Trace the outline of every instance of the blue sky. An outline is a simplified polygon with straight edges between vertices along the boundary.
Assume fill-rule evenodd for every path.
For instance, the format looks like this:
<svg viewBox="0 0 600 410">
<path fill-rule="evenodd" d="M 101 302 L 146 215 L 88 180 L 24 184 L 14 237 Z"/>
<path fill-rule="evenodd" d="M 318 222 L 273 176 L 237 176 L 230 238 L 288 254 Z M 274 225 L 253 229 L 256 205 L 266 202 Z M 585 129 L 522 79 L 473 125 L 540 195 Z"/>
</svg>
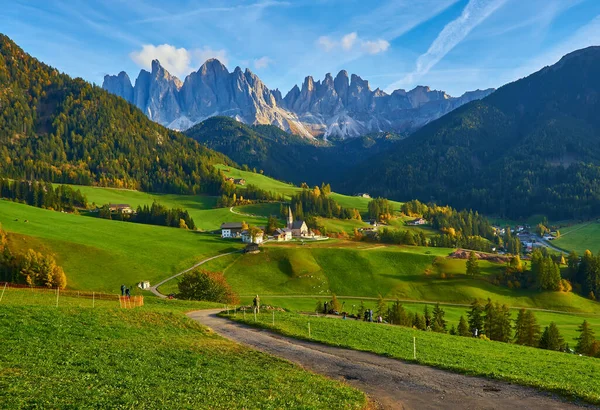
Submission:
<svg viewBox="0 0 600 410">
<path fill-rule="evenodd" d="M 0 31 L 9 36 L 29 53 L 69 74 L 100 84 L 104 75 L 126 71 L 134 82 L 141 67 L 149 69 L 151 60 L 157 57 L 168 70 L 182 79 L 200 66 L 206 58 L 217 57 L 231 70 L 236 66 L 247 67 L 260 76 L 269 88 L 279 88 L 284 94 L 295 84 L 301 84 L 306 74 L 321 80 L 327 72 L 336 73 L 343 68 L 369 81 L 372 87 L 387 90 L 425 85 L 459 95 L 468 90 L 496 87 L 524 76 L 554 62 L 568 52 L 591 45 L 600 45 L 600 0 L 394 0 L 390 1 L 362 0 L 169 0 L 13 0 L 0 7 Z"/>
</svg>

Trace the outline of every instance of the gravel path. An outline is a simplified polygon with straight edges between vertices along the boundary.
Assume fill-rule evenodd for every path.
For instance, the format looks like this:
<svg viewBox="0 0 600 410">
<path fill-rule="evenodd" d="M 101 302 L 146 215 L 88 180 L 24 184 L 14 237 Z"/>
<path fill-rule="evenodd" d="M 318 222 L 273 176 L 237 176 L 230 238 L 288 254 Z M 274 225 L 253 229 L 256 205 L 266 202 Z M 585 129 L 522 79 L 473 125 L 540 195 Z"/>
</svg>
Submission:
<svg viewBox="0 0 600 410">
<path fill-rule="evenodd" d="M 237 342 L 296 363 L 309 370 L 332 378 L 345 381 L 368 394 L 376 408 L 395 409 L 577 409 L 582 407 L 549 394 L 532 389 L 494 380 L 462 375 L 426 366 L 408 363 L 368 353 L 329 346 L 285 337 L 266 330 L 258 329 L 222 318 L 217 317 L 218 310 L 206 310 L 187 313 L 189 317 L 210 328 L 220 335 Z"/>
</svg>

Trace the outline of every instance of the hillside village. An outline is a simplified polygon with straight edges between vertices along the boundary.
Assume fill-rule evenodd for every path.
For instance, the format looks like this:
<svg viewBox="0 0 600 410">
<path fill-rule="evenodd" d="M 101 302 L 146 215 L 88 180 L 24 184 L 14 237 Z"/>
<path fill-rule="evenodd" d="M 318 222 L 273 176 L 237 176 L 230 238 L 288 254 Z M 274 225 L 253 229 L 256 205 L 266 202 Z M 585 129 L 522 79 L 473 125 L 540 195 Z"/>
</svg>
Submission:
<svg viewBox="0 0 600 410">
<path fill-rule="evenodd" d="M 251 227 L 243 222 L 226 222 L 222 223 L 220 228 L 221 238 L 228 239 L 241 239 L 243 243 L 248 243 L 261 244 L 268 239 L 280 242 L 290 241 L 294 239 L 314 239 L 315 235 L 310 230 L 304 220 L 298 220 L 294 219 L 291 207 L 288 207 L 287 225 L 283 228 L 276 228 L 269 237 L 264 226 L 255 227 Z"/>
</svg>

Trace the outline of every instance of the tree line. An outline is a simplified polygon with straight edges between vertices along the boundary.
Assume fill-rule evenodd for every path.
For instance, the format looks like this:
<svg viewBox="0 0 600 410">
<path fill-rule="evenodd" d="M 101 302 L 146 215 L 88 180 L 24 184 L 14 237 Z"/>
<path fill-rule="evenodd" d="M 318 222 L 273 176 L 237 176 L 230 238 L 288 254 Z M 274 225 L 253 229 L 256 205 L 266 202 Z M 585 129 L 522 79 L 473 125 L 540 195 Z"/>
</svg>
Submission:
<svg viewBox="0 0 600 410">
<path fill-rule="evenodd" d="M 32 206 L 59 211 L 72 211 L 78 208 L 87 208 L 87 198 L 79 190 L 75 190 L 71 187 L 66 185 L 60 185 L 55 188 L 51 183 L 44 183 L 36 181 L 15 181 L 4 178 L 0 178 L 0 197 L 11 200 L 25 203 Z"/>
<path fill-rule="evenodd" d="M 361 216 L 357 209 L 351 208 L 345 208 L 339 205 L 336 201 L 329 197 L 330 191 L 315 186 L 313 189 L 304 189 L 298 193 L 292 196 L 290 204 L 292 210 L 295 217 L 301 219 L 310 216 L 319 216 L 327 218 L 350 219 L 362 220 Z M 285 216 L 288 215 L 286 210 Z"/>
<path fill-rule="evenodd" d="M 262 189 L 255 185 L 249 184 L 243 189 L 237 188 L 230 184 L 225 184 L 223 189 L 224 193 L 217 199 L 216 208 L 230 207 L 236 205 L 253 203 L 258 202 L 281 202 L 285 201 L 284 195 L 275 193 Z"/>
<path fill-rule="evenodd" d="M 130 214 L 124 213 L 119 210 L 115 212 L 111 211 L 109 205 L 105 205 L 98 210 L 98 217 L 106 219 L 112 219 L 129 222 L 153 225 L 173 227 L 195 230 L 196 226 L 188 211 L 180 208 L 168 208 L 155 201 L 151 206 L 146 205 L 137 207 L 135 213 Z"/>
<path fill-rule="evenodd" d="M 4 281 L 14 283 L 26 284 L 30 286 L 38 286 L 64 289 L 67 283 L 67 279 L 63 269 L 59 266 L 51 255 L 46 255 L 31 249 L 24 252 L 15 252 L 9 248 L 9 236 L 0 226 L 0 281 Z"/>
<path fill-rule="evenodd" d="M 594 357 L 600 357 L 600 341 L 596 339 L 594 331 L 585 319 L 578 328 L 579 335 L 574 350 L 564 340 L 555 322 L 552 322 L 542 330 L 533 311 L 524 309 L 519 310 L 515 319 L 512 318 L 511 310 L 507 305 L 494 302 L 490 299 L 484 304 L 478 300 L 474 300 L 466 314 L 461 316 L 457 326 L 452 325 L 449 329 L 444 310 L 438 303 L 431 310 L 426 304 L 422 313 L 408 311 L 398 299 L 389 306 L 380 295 L 376 305 L 375 314 L 382 317 L 388 323 L 417 329 L 466 337 L 477 337 L 477 338 L 565 352 L 573 352 Z M 357 317 L 362 318 L 367 310 L 362 301 L 357 312 Z"/>
</svg>

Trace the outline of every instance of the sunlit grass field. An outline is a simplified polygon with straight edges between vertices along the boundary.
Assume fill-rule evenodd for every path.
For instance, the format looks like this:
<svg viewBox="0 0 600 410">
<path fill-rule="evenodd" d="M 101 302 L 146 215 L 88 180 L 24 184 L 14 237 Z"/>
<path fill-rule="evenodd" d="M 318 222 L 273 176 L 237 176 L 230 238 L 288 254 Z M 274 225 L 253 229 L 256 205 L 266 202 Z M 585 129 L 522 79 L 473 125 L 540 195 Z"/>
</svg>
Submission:
<svg viewBox="0 0 600 410">
<path fill-rule="evenodd" d="M 600 385 L 597 381 L 597 375 L 600 370 L 600 363 L 599 359 L 509 344 L 421 331 L 403 327 L 349 320 L 299 315 L 293 313 L 275 312 L 275 326 L 273 326 L 271 312 L 259 314 L 257 323 L 251 315 L 247 315 L 245 321 L 241 314 L 228 316 L 232 319 L 256 326 L 272 329 L 284 335 L 380 354 L 397 359 L 406 360 L 467 374 L 494 378 L 534 387 L 594 403 L 600 403 Z M 416 338 L 416 361 L 413 357 L 413 338 Z M 307 326 L 310 321 L 310 339 Z"/>
<path fill-rule="evenodd" d="M 356 409 L 365 407 L 366 401 L 364 394 L 341 383 L 304 371 L 300 367 L 223 339 L 185 316 L 183 312 L 195 309 L 215 307 L 214 303 L 163 301 L 148 297 L 145 306 L 133 309 L 121 309 L 102 304 L 79 307 L 79 298 L 63 298 L 59 307 L 31 302 L 29 291 L 13 291 L 9 298 L 0 301 L 0 332 L 2 343 L 0 351 L 0 408 L 191 408 L 214 409 L 249 408 L 321 408 Z M 17 293 L 21 293 L 19 302 L 7 304 Z"/>
<path fill-rule="evenodd" d="M 191 266 L 197 262 L 211 256 L 243 248 L 241 242 L 223 240 L 216 236 L 172 228 L 107 220 L 46 210 L 7 201 L 0 201 L 0 222 L 5 230 L 11 233 L 11 248 L 19 250 L 35 249 L 47 253 L 53 254 L 66 273 L 69 288 L 102 291 L 117 291 L 121 285 L 134 286 L 137 282 L 147 280 L 154 283 Z"/>
</svg>

